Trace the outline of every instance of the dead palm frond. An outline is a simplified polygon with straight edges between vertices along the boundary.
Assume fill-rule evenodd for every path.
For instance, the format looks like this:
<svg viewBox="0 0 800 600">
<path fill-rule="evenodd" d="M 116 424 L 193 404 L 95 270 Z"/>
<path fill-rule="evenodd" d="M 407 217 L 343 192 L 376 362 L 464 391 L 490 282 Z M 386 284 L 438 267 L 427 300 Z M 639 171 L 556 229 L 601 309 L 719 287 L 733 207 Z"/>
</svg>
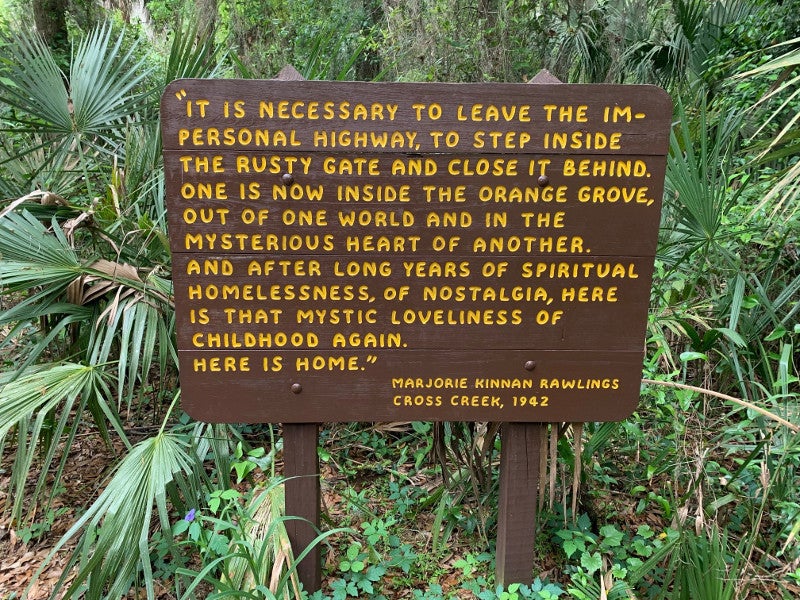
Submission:
<svg viewBox="0 0 800 600">
<path fill-rule="evenodd" d="M 143 274 L 131 265 L 105 259 L 92 260 L 86 264 L 78 257 L 59 224 L 54 221 L 49 229 L 27 212 L 18 213 L 11 211 L 0 220 L 0 284 L 7 293 L 20 293 L 21 301 L 0 315 L 0 324 L 13 328 L 4 343 L 10 342 L 24 325 L 45 318 L 47 322 L 41 339 L 31 345 L 20 363 L 19 372 L 36 362 L 59 336 L 68 335 L 70 344 L 83 334 L 88 343 L 79 350 L 90 365 L 100 365 L 116 359 L 118 364 L 119 399 L 131 400 L 137 377 L 144 378 L 157 357 L 156 350 L 162 348 L 159 361 L 162 372 L 175 361 L 172 327 L 171 283 L 153 271 Z"/>
<path fill-rule="evenodd" d="M 248 549 L 246 556 L 238 556 L 229 562 L 227 579 L 236 589 L 247 590 L 262 586 L 268 589 L 274 594 L 278 594 L 278 583 L 294 562 L 291 546 L 283 517 L 285 504 L 283 486 L 273 484 L 255 493 L 246 509 L 251 519 L 246 528 L 244 539 L 235 541 L 232 550 L 237 550 L 239 546 Z M 296 572 L 292 572 L 290 578 L 291 586 L 295 597 L 300 597 L 299 582 Z M 284 590 L 284 597 L 289 598 L 289 587 Z M 256 560 L 248 560 L 251 554 Z"/>
</svg>

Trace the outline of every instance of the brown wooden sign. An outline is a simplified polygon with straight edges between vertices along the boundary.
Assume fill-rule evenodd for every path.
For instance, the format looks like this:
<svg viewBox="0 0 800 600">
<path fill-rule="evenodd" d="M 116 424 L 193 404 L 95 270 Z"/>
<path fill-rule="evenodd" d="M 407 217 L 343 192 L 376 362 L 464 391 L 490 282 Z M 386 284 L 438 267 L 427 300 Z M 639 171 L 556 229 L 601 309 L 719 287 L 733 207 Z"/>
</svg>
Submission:
<svg viewBox="0 0 800 600">
<path fill-rule="evenodd" d="M 514 422 L 601 421 L 625 419 L 637 404 L 672 103 L 662 90 L 649 86 L 580 85 L 340 83 L 295 81 L 179 80 L 169 85 L 162 98 L 162 123 L 183 400 L 185 409 L 196 418 L 216 422 L 303 422 L 381 420 L 488 420 Z"/>
</svg>

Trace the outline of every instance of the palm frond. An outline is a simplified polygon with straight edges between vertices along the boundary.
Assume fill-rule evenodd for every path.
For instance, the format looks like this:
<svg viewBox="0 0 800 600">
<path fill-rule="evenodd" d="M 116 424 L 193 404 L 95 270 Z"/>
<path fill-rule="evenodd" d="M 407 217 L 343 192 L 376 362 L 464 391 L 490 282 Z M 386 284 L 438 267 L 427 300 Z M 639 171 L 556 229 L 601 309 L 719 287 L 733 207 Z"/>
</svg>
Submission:
<svg viewBox="0 0 800 600">
<path fill-rule="evenodd" d="M 80 272 L 80 261 L 55 222 L 51 233 L 39 221 L 26 211 L 19 213 L 11 211 L 5 214 L 0 221 L 0 287 L 7 293 L 23 293 L 18 303 L 0 314 L 0 326 L 35 320 L 51 312 L 52 305 L 62 302 L 66 291 Z"/>
<path fill-rule="evenodd" d="M 171 282 L 151 272 L 143 280 L 136 268 L 128 264 L 101 259 L 85 264 L 75 253 L 58 224 L 54 221 L 49 229 L 27 212 L 18 213 L 11 211 L 0 220 L 0 284 L 7 292 L 18 292 L 23 296 L 17 304 L 0 314 L 0 325 L 10 325 L 17 328 L 47 318 L 43 338 L 30 346 L 20 371 L 37 360 L 52 341 L 63 332 L 70 331 L 74 337 L 81 325 L 90 325 L 84 357 L 89 364 L 100 365 L 118 360 L 118 399 L 130 403 L 137 381 L 146 381 L 149 370 L 158 356 L 162 375 L 177 362 L 175 357 L 171 295 Z"/>
<path fill-rule="evenodd" d="M 40 264 L 46 264 L 67 270 L 76 268 L 80 263 L 75 253 L 70 247 L 59 226 L 55 226 L 51 233 L 36 219 L 26 211 L 21 213 L 9 212 L 0 221 L 0 254 L 4 259 L 20 263 L 35 261 Z"/>
<path fill-rule="evenodd" d="M 0 198 L 10 198 L 21 197 L 35 190 L 46 190 L 63 198 L 67 198 L 80 192 L 85 186 L 82 181 L 77 162 L 74 158 L 61 151 L 63 145 L 37 133 L 15 132 L 14 136 L 4 136 L 0 141 L 0 164 L 3 168 L 0 172 Z M 19 153 L 20 146 L 27 150 L 23 153 Z"/>
<path fill-rule="evenodd" d="M 69 82 L 69 93 L 73 108 L 71 118 L 77 132 L 83 136 L 103 136 L 110 142 L 110 137 L 120 138 L 118 131 L 128 118 L 138 110 L 144 98 L 144 94 L 136 92 L 136 87 L 151 73 L 144 59 L 134 60 L 136 43 L 123 54 L 122 48 L 123 38 L 121 34 L 112 40 L 112 27 L 107 24 L 94 29 L 79 45 L 71 62 Z M 103 145 L 98 145 L 98 149 L 104 149 Z"/>
<path fill-rule="evenodd" d="M 155 596 L 149 548 L 149 535 L 154 508 L 162 529 L 169 529 L 170 525 L 166 490 L 175 483 L 177 478 L 190 479 L 194 469 L 201 469 L 191 452 L 186 438 L 173 432 L 162 432 L 135 445 L 119 465 L 104 491 L 81 518 L 63 536 L 37 574 L 42 572 L 60 549 L 71 539 L 84 532 L 79 547 L 72 555 L 50 598 L 71 597 L 85 587 L 84 597 L 88 600 L 99 600 L 103 598 L 118 598 L 126 595 L 136 575 L 141 571 L 148 599 L 153 600 Z M 74 578 L 68 586 L 68 579 L 74 572 Z"/>
<path fill-rule="evenodd" d="M 691 129 L 694 120 L 682 104 L 678 105 L 679 126 L 672 133 L 666 176 L 668 208 L 673 211 L 676 221 L 676 229 L 694 248 L 707 247 L 717 241 L 717 236 L 724 215 L 735 201 L 738 193 L 729 191 L 728 172 L 731 153 L 742 118 L 740 113 L 731 112 L 722 117 L 713 127 L 706 103 L 701 103 L 696 118 L 698 130 L 694 135 Z M 694 149 L 695 139 L 699 147 Z"/>
<path fill-rule="evenodd" d="M 41 141 L 14 149 L 3 161 L 13 161 L 43 149 L 47 150 L 46 161 L 37 166 L 37 170 L 29 175 L 26 186 L 36 180 L 39 172 L 51 170 L 61 162 L 79 165 L 85 179 L 83 185 L 92 186 L 88 176 L 97 164 L 88 165 L 88 152 L 107 153 L 121 152 L 125 125 L 145 104 L 146 94 L 137 90 L 138 86 L 152 71 L 143 58 L 134 58 L 135 46 L 123 51 L 123 34 L 114 35 L 110 24 L 98 27 L 80 42 L 74 52 L 69 73 L 65 75 L 58 67 L 51 51 L 38 35 L 25 31 L 8 34 L 3 41 L 9 56 L 4 62 L 4 75 L 0 80 L 0 100 L 17 110 L 4 116 L 9 125 L 5 131 L 27 132 L 41 137 Z"/>
<path fill-rule="evenodd" d="M 215 43 L 214 35 L 199 37 L 196 23 L 185 24 L 181 23 L 175 30 L 166 63 L 164 86 L 175 79 L 186 78 L 212 78 L 218 75 L 222 65 L 220 46 Z"/>
<path fill-rule="evenodd" d="M 70 440 L 75 435 L 85 406 L 99 398 L 97 407 L 109 420 L 124 440 L 125 436 L 116 414 L 101 399 L 108 394 L 108 376 L 103 368 L 70 363 L 49 365 L 37 365 L 18 377 L 18 371 L 0 374 L 0 443 L 16 427 L 18 444 L 13 468 L 9 493 L 14 499 L 11 512 L 12 518 L 21 521 L 24 500 L 29 500 L 30 512 L 34 512 L 59 443 L 65 432 Z M 41 449 L 44 456 L 43 463 L 39 467 L 39 479 L 33 494 L 25 495 L 24 489 L 34 458 Z M 51 429 L 45 441 L 42 433 L 47 426 Z M 63 468 L 63 459 L 58 475 Z M 101 431 L 106 430 L 103 422 Z"/>
<path fill-rule="evenodd" d="M 64 75 L 59 68 L 51 52 L 43 40 L 37 34 L 20 32 L 7 34 L 4 38 L 4 51 L 10 53 L 3 62 L 6 67 L 4 77 L 0 79 L 0 101 L 21 111 L 28 118 L 17 118 L 21 124 L 36 124 L 52 133 L 63 136 L 72 134 L 72 123 L 68 106 L 68 96 Z"/>
<path fill-rule="evenodd" d="M 40 366 L 20 378 L 14 380 L 14 373 L 0 373 L 0 439 L 4 438 L 13 427 L 22 420 L 38 414 L 47 413 L 65 399 L 72 402 L 80 394 L 90 388 L 98 385 L 98 378 L 102 377 L 102 370 L 94 367 L 70 363 L 65 364 Z"/>
<path fill-rule="evenodd" d="M 125 166 L 122 192 L 120 202 L 120 207 L 124 216 L 135 221 L 140 227 L 150 225 L 154 228 L 152 232 L 162 245 L 164 252 L 169 248 L 166 236 L 166 210 L 164 198 L 164 181 L 160 134 L 157 124 L 153 123 L 134 128 L 129 128 L 125 143 Z"/>
<path fill-rule="evenodd" d="M 119 287 L 116 294 L 99 317 L 94 328 L 88 345 L 91 350 L 89 361 L 93 364 L 103 364 L 118 356 L 118 399 L 120 403 L 126 401 L 129 405 L 133 398 L 137 384 L 147 381 L 149 372 L 159 349 L 162 355 L 161 367 L 162 378 L 166 377 L 166 364 L 176 364 L 171 360 L 175 354 L 172 341 L 174 330 L 174 324 L 162 310 L 147 300 L 145 296 L 128 288 Z"/>
</svg>

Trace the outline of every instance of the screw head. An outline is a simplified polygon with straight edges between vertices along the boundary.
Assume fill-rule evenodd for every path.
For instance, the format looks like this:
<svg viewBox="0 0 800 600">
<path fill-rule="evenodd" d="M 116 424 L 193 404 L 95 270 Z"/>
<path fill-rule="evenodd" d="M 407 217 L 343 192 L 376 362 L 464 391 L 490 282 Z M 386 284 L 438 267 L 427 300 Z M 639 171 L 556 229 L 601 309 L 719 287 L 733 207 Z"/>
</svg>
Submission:
<svg viewBox="0 0 800 600">
<path fill-rule="evenodd" d="M 548 176 L 544 175 L 542 175 L 538 177 L 537 182 L 540 187 L 544 187 L 548 185 L 549 185 L 550 181 Z"/>
<path fill-rule="evenodd" d="M 291 390 L 294 394 L 298 394 L 302 392 L 302 385 L 299 383 L 295 383 L 291 385 Z"/>
<path fill-rule="evenodd" d="M 530 360 L 525 362 L 524 366 L 525 370 L 532 371 L 534 370 L 536 366 L 536 362 L 532 360 Z"/>
<path fill-rule="evenodd" d="M 294 176 L 290 173 L 285 173 L 281 176 L 281 180 L 284 185 L 290 185 L 294 183 Z"/>
</svg>

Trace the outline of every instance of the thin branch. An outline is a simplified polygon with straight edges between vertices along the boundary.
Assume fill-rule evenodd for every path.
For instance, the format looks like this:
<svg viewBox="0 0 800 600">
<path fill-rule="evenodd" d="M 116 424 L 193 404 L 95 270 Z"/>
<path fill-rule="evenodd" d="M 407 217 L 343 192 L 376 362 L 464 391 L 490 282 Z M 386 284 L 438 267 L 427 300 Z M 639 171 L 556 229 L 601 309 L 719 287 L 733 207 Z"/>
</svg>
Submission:
<svg viewBox="0 0 800 600">
<path fill-rule="evenodd" d="M 695 392 L 720 398 L 757 412 L 760 414 L 785 426 L 795 433 L 800 433 L 800 426 L 796 425 L 785 419 L 750 402 L 712 390 L 675 382 L 651 380 L 642 378 L 642 383 L 651 384 L 690 390 Z"/>
</svg>

